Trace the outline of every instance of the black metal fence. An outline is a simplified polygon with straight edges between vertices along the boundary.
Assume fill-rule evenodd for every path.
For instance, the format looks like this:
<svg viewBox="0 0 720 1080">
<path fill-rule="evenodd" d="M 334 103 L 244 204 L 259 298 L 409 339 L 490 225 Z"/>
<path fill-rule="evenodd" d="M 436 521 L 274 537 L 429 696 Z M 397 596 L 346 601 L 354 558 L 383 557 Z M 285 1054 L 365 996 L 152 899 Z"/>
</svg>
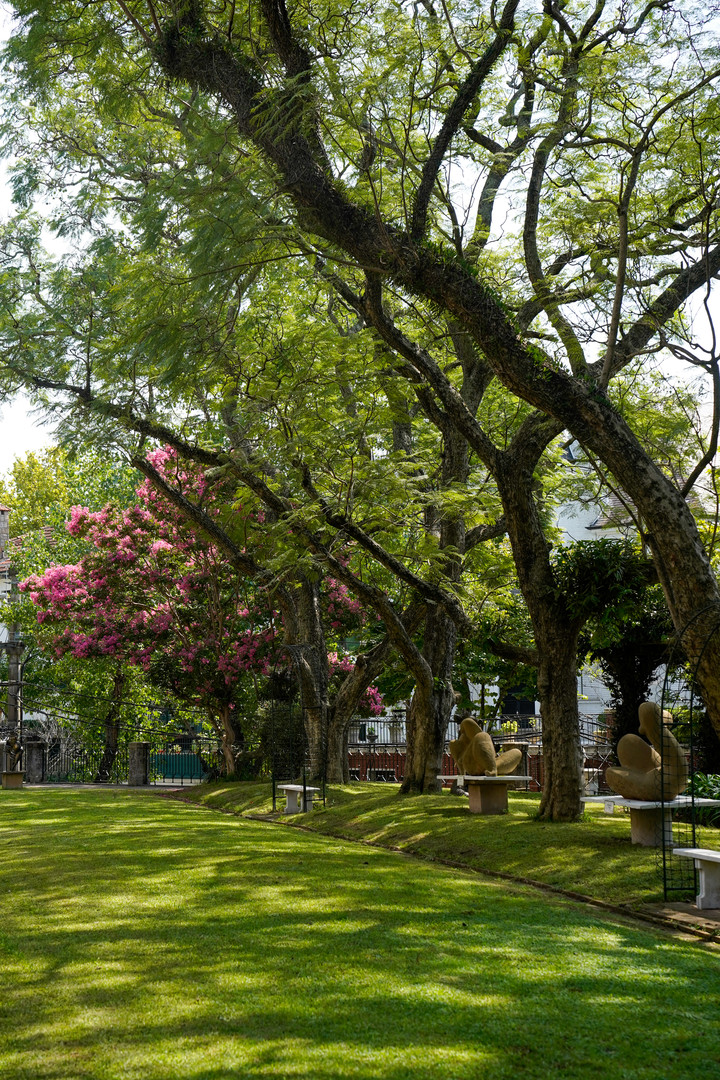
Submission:
<svg viewBox="0 0 720 1080">
<path fill-rule="evenodd" d="M 79 784 L 84 783 L 125 784 L 128 780 L 128 752 L 126 746 L 119 748 L 112 759 L 102 750 L 89 750 L 57 743 L 49 745 L 45 751 L 44 770 L 45 782 Z"/>
<path fill-rule="evenodd" d="M 103 750 L 89 750 L 74 746 L 57 744 L 46 747 L 44 758 L 44 779 L 45 783 L 100 784 L 123 784 L 128 783 L 129 753 L 127 744 L 119 749 L 110 763 Z M 153 785 L 171 784 L 177 786 L 203 782 L 219 774 L 215 742 L 204 740 L 198 749 L 185 751 L 174 746 L 158 751 L 150 751 L 148 777 L 149 783 Z"/>
<path fill-rule="evenodd" d="M 656 850 L 659 868 L 662 874 L 665 899 L 690 892 L 697 893 L 698 876 L 693 859 L 675 855 L 676 849 L 695 849 L 698 812 L 694 779 L 697 765 L 697 735 L 699 718 L 705 709 L 698 695 L 697 676 L 698 658 L 693 670 L 685 669 L 685 677 L 679 677 L 680 666 L 684 660 L 683 641 L 687 628 L 677 638 L 665 671 L 661 702 L 661 729 L 660 745 L 655 748 L 661 759 L 662 788 L 661 793 L 662 808 L 658 826 L 661 834 Z M 678 735 L 686 752 L 689 797 L 685 796 L 685 806 L 676 807 L 671 804 L 681 802 L 667 789 L 672 783 L 674 766 L 672 741 L 668 747 L 665 735 L 666 729 L 671 732 L 671 739 Z M 716 621 L 705 642 L 706 649 L 720 632 L 720 623 Z M 673 720 L 671 727 L 665 723 L 669 717 Z"/>
<path fill-rule="evenodd" d="M 348 767 L 350 781 L 400 782 L 404 779 L 406 754 L 404 721 L 397 718 L 389 720 L 356 721 L 351 724 L 348 743 Z M 527 790 L 539 792 L 543 789 L 545 773 L 542 737 L 542 722 L 539 716 L 513 716 L 497 717 L 489 726 L 496 749 L 513 746 L 521 750 L 522 760 L 516 772 L 531 778 L 525 785 Z M 583 771 L 586 795 L 595 795 L 610 792 L 605 775 L 608 766 L 614 762 L 610 733 L 604 718 L 583 714 L 580 718 L 580 733 L 583 752 Z M 448 727 L 440 770 L 443 776 L 456 776 L 458 771 L 449 749 L 449 743 L 458 737 L 458 723 L 452 720 Z"/>
<path fill-rule="evenodd" d="M 128 782 L 129 754 L 127 745 L 120 747 L 110 763 L 107 754 L 100 750 L 89 750 L 74 746 L 56 744 L 46 747 L 44 762 L 44 779 L 46 783 L 99 784 L 124 784 Z M 177 786 L 198 783 L 218 775 L 216 744 L 211 740 L 193 740 L 196 748 L 184 750 L 176 745 L 171 745 L 161 750 L 149 752 L 148 782 L 153 785 L 171 784 Z"/>
</svg>

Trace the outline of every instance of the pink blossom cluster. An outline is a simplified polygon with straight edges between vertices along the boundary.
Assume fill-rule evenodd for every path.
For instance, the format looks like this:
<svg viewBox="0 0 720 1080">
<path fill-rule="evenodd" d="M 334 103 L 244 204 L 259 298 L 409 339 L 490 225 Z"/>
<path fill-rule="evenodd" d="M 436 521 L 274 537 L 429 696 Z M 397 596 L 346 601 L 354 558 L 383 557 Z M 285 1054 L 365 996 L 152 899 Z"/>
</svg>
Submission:
<svg viewBox="0 0 720 1080">
<path fill-rule="evenodd" d="M 370 686 L 365 691 L 358 704 L 358 708 L 364 716 L 378 716 L 382 714 L 385 706 L 381 693 L 376 687 Z M 348 674 L 354 669 L 354 661 L 349 655 L 340 656 L 335 652 L 328 652 L 328 658 L 331 682 L 339 683 Z"/>
<path fill-rule="evenodd" d="M 267 676 L 276 662 L 275 626 L 280 619 L 255 603 L 253 591 L 229 564 L 224 554 L 203 534 L 195 533 L 178 509 L 147 481 L 137 488 L 138 504 L 122 510 L 110 505 L 95 513 L 80 505 L 72 508 L 67 526 L 70 535 L 87 541 L 89 552 L 76 564 L 51 566 L 44 574 L 31 576 L 20 585 L 38 609 L 37 617 L 58 656 L 68 653 L 78 658 L 116 657 L 149 671 L 159 659 L 170 660 L 183 685 L 184 696 L 202 704 L 227 704 L 237 683 L 250 672 Z M 148 459 L 166 480 L 190 495 L 212 514 L 220 513 L 222 505 L 200 471 L 181 464 L 168 448 L 154 451 Z M 344 585 L 331 578 L 327 583 L 327 613 L 334 631 L 358 625 L 363 613 Z M 327 658 L 333 675 L 348 675 L 354 661 L 331 652 Z M 383 712 L 379 692 L 371 687 L 362 706 L 371 716 Z M 261 514 L 246 514 L 242 525 L 247 536 L 262 524 Z M 234 512 L 242 512 L 233 498 Z"/>
<path fill-rule="evenodd" d="M 327 598 L 327 610 L 331 629 L 337 634 L 341 631 L 348 632 L 357 628 L 364 620 L 364 614 L 362 606 L 359 601 L 352 597 L 344 583 L 340 582 L 333 578 L 329 578 L 324 582 Z"/>
</svg>

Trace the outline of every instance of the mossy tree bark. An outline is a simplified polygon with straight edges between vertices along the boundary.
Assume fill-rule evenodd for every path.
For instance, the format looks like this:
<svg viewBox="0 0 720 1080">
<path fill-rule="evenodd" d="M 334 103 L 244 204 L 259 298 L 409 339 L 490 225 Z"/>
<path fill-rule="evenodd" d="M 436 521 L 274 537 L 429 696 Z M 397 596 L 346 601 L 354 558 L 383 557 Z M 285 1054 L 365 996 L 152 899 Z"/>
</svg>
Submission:
<svg viewBox="0 0 720 1080">
<path fill-rule="evenodd" d="M 558 588 L 549 558 L 550 547 L 547 541 L 534 495 L 533 471 L 541 448 L 557 429 L 550 421 L 529 423 L 523 439 L 519 440 L 512 451 L 498 458 L 496 476 L 503 503 L 519 583 L 531 618 L 537 654 L 537 686 L 542 718 L 543 752 L 545 774 L 540 816 L 557 821 L 575 820 L 582 811 L 582 764 L 577 689 L 577 648 L 582 619 L 570 617 L 565 600 Z"/>
</svg>

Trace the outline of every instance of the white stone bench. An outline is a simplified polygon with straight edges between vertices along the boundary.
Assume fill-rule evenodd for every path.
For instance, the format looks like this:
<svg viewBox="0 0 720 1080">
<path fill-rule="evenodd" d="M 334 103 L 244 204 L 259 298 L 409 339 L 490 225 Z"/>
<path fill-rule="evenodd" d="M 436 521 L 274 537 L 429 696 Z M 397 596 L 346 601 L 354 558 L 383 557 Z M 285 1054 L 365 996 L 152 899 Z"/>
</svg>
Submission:
<svg viewBox="0 0 720 1080">
<path fill-rule="evenodd" d="M 692 858 L 695 866 L 698 871 L 698 879 L 699 891 L 696 897 L 696 905 L 698 909 L 705 909 L 720 908 L 720 851 L 701 848 L 674 848 L 672 854 L 683 857 Z"/>
<path fill-rule="evenodd" d="M 606 813 L 613 813 L 616 805 L 630 810 L 631 828 L 631 842 L 638 845 L 655 847 L 662 846 L 664 836 L 666 844 L 672 844 L 672 810 L 690 806 L 693 802 L 691 796 L 678 796 L 672 800 L 664 801 L 654 801 L 632 800 L 611 793 L 607 795 L 587 796 L 581 800 L 585 803 L 603 803 Z M 720 805 L 720 800 L 697 798 L 693 801 L 695 806 Z"/>
<path fill-rule="evenodd" d="M 320 788 L 299 784 L 278 784 L 277 789 L 284 792 L 286 796 L 286 806 L 284 810 L 284 814 L 304 813 L 312 810 L 313 806 L 313 799 L 315 794 L 320 792 Z"/>
<path fill-rule="evenodd" d="M 443 781 L 456 781 L 468 791 L 470 813 L 481 814 L 500 814 L 508 811 L 508 788 L 518 782 L 529 782 L 531 777 L 522 775 L 510 774 L 500 776 L 442 775 L 436 778 Z"/>
</svg>

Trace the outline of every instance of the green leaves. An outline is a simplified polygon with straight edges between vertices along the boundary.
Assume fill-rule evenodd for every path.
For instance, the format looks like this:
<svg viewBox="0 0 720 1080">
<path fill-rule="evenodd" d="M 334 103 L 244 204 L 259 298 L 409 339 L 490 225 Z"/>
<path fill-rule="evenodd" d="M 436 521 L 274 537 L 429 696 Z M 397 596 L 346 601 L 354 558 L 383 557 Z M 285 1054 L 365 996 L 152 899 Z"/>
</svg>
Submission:
<svg viewBox="0 0 720 1080">
<path fill-rule="evenodd" d="M 596 633 L 609 638 L 621 634 L 623 622 L 638 606 L 648 585 L 654 578 L 652 565 L 630 541 L 602 539 L 590 541 L 578 541 L 553 553 L 553 571 L 558 587 L 558 595 L 563 597 L 570 615 L 586 621 L 592 619 L 596 627 Z"/>
<path fill-rule="evenodd" d="M 40 530 L 46 525 L 54 531 L 53 543 L 62 547 L 65 537 L 64 522 L 73 504 L 98 509 L 109 501 L 123 502 L 132 496 L 136 475 L 127 465 L 96 453 L 73 455 L 61 447 L 51 447 L 36 454 L 31 452 L 23 458 L 17 458 L 9 471 L 0 480 L 0 501 L 11 508 L 10 536 L 24 536 L 24 543 L 18 558 L 24 561 Z"/>
</svg>

